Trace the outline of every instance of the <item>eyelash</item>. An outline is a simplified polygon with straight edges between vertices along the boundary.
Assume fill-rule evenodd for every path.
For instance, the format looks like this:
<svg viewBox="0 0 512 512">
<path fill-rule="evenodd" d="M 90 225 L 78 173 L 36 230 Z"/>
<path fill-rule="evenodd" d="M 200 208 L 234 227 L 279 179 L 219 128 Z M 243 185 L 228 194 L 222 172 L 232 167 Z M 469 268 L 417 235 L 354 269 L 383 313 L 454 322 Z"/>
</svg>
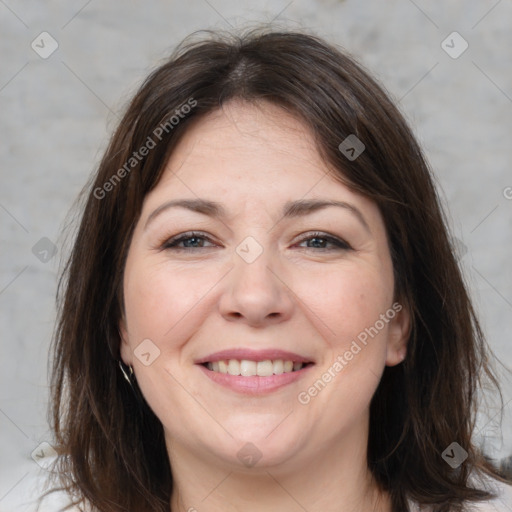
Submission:
<svg viewBox="0 0 512 512">
<path fill-rule="evenodd" d="M 211 243 L 215 243 L 211 239 L 200 232 L 187 232 L 167 240 L 162 244 L 161 248 L 165 250 L 171 250 L 181 252 L 185 251 L 190 251 L 194 249 L 203 249 L 206 247 L 177 247 L 177 244 L 195 238 L 207 240 Z M 322 251 L 337 250 L 352 250 L 352 247 L 345 241 L 321 232 L 314 232 L 309 234 L 306 238 L 301 239 L 298 243 L 300 243 L 314 239 L 322 239 L 335 246 L 335 249 L 319 248 L 316 249 Z M 316 248 L 305 248 L 308 249 L 314 249 Z"/>
</svg>

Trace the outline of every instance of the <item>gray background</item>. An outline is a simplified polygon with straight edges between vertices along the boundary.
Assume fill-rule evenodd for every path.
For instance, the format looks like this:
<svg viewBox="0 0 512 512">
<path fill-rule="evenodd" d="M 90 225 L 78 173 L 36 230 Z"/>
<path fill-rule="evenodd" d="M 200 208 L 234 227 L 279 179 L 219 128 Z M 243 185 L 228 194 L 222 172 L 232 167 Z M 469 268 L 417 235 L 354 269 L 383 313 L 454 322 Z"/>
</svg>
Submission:
<svg viewBox="0 0 512 512">
<path fill-rule="evenodd" d="M 0 0 L 0 107 L 2 123 L 0 208 L 1 240 L 0 296 L 2 345 L 0 403 L 1 456 L 0 461 L 0 512 L 34 510 L 32 505 L 24 505 L 46 474 L 30 457 L 41 442 L 51 440 L 45 417 L 47 397 L 47 353 L 55 318 L 54 298 L 60 261 L 65 252 L 62 229 L 75 198 L 97 164 L 122 107 L 148 72 L 164 59 L 183 37 L 197 29 L 238 27 L 261 21 L 284 27 L 309 29 L 349 50 L 380 79 L 410 121 L 430 161 L 449 212 L 452 231 L 459 243 L 461 262 L 488 340 L 501 364 L 512 369 L 511 339 L 512 315 L 512 187 L 511 159 L 512 97 L 512 3 L 506 0 L 434 2 L 405 0 L 380 1 L 290 0 L 242 2 L 233 0 L 146 1 L 30 1 Z M 502 376 L 505 406 L 502 428 L 499 424 L 500 408 L 493 405 L 479 421 L 479 438 L 493 457 L 512 455 L 512 378 Z M 452 58 L 440 45 L 455 30 L 470 46 L 457 58 Z M 38 36 L 45 30 L 58 42 L 58 49 L 45 60 L 30 47 L 33 41 L 48 52 L 50 40 Z M 454 37 L 447 40 L 453 54 L 463 47 Z M 59 250 L 53 258 L 47 241 L 38 242 L 46 236 Z"/>
</svg>

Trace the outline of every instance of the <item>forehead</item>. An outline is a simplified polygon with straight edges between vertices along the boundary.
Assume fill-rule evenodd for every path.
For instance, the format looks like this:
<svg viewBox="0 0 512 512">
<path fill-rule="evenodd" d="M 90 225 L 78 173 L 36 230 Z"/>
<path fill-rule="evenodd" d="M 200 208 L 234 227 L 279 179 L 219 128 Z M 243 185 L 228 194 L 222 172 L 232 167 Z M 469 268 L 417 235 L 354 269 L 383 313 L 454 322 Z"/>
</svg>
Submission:
<svg viewBox="0 0 512 512">
<path fill-rule="evenodd" d="M 266 102 L 252 103 L 232 102 L 200 119 L 189 128 L 173 152 L 166 169 L 178 173 L 183 169 L 187 170 L 216 168 L 217 173 L 226 173 L 266 178 L 277 178 L 279 174 L 287 173 L 292 169 L 303 174 L 307 171 L 320 177 L 324 175 L 327 169 L 316 148 L 313 137 L 304 123 L 287 113 L 284 109 Z"/>
<path fill-rule="evenodd" d="M 221 108 L 193 122 L 174 149 L 167 164 L 159 185 L 164 186 L 181 180 L 204 187 L 211 185 L 227 187 L 231 185 L 240 188 L 244 182 L 255 192 L 260 187 L 271 189 L 286 184 L 288 189 L 292 188 L 305 195 L 311 186 L 328 178 L 333 181 L 332 174 L 318 152 L 313 136 L 306 125 L 280 107 L 267 102 L 260 102 L 253 104 L 242 102 L 231 102 Z"/>
<path fill-rule="evenodd" d="M 380 224 L 380 216 L 373 202 L 350 189 L 334 176 L 334 172 L 322 158 L 317 149 L 313 135 L 306 124 L 280 107 L 267 102 L 252 104 L 241 102 L 232 102 L 192 123 L 174 149 L 158 184 L 145 200 L 153 206 L 168 199 L 202 197 L 233 205 L 233 214 L 251 210 L 252 214 L 262 209 L 270 213 L 269 209 L 280 209 L 285 202 L 296 199 L 329 199 L 347 201 L 367 210 L 367 215 Z"/>
</svg>

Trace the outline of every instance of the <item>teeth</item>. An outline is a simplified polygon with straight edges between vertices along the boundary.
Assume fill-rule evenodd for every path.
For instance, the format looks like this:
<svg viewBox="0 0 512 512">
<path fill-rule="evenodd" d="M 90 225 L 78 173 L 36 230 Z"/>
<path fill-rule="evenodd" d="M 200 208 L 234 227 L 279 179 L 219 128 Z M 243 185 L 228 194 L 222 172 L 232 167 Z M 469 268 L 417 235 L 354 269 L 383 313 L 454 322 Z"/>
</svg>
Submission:
<svg viewBox="0 0 512 512">
<path fill-rule="evenodd" d="M 253 361 L 246 360 L 242 360 L 240 363 L 240 372 L 242 376 L 255 376 L 257 373 L 257 363 Z"/>
<path fill-rule="evenodd" d="M 227 367 L 227 363 L 224 361 L 218 361 L 219 365 L 219 372 L 224 374 L 228 373 Z M 213 368 L 212 369 L 213 371 Z"/>
<path fill-rule="evenodd" d="M 240 375 L 240 361 L 232 359 L 230 359 L 228 365 L 227 370 L 230 375 L 236 376 Z"/>
<path fill-rule="evenodd" d="M 277 375 L 282 374 L 284 371 L 284 362 L 281 360 L 277 360 L 273 362 L 273 373 Z"/>
<path fill-rule="evenodd" d="M 262 377 L 271 376 L 273 373 L 273 364 L 271 360 L 264 360 L 266 361 L 261 361 L 257 363 L 257 375 Z"/>
<path fill-rule="evenodd" d="M 300 370 L 304 365 L 299 362 L 294 362 L 290 360 L 268 360 L 256 362 L 249 360 L 239 360 L 232 359 L 228 360 L 221 360 L 217 362 L 211 362 L 207 363 L 207 368 L 215 372 L 233 375 L 234 376 L 258 376 L 265 377 L 273 375 L 279 375 L 283 373 L 288 373 Z"/>
</svg>

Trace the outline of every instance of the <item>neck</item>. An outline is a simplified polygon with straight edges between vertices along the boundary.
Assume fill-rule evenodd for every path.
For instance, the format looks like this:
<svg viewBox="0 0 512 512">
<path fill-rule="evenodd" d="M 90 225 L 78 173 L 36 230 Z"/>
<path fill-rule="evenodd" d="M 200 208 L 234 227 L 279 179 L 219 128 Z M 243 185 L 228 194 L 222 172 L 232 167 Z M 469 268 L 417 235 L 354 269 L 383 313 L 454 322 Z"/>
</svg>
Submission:
<svg viewBox="0 0 512 512">
<path fill-rule="evenodd" d="M 275 465 L 240 469 L 240 465 L 223 461 L 219 458 L 207 459 L 203 454 L 190 452 L 186 447 L 173 443 L 167 443 L 172 468 L 174 485 L 171 500 L 171 512 L 234 512 L 238 511 L 253 512 L 264 510 L 323 512 L 392 512 L 389 494 L 381 490 L 371 476 L 366 463 L 366 439 L 359 433 L 345 433 L 341 439 L 328 443 L 313 454 L 304 455 L 304 449 L 286 461 Z"/>
</svg>

